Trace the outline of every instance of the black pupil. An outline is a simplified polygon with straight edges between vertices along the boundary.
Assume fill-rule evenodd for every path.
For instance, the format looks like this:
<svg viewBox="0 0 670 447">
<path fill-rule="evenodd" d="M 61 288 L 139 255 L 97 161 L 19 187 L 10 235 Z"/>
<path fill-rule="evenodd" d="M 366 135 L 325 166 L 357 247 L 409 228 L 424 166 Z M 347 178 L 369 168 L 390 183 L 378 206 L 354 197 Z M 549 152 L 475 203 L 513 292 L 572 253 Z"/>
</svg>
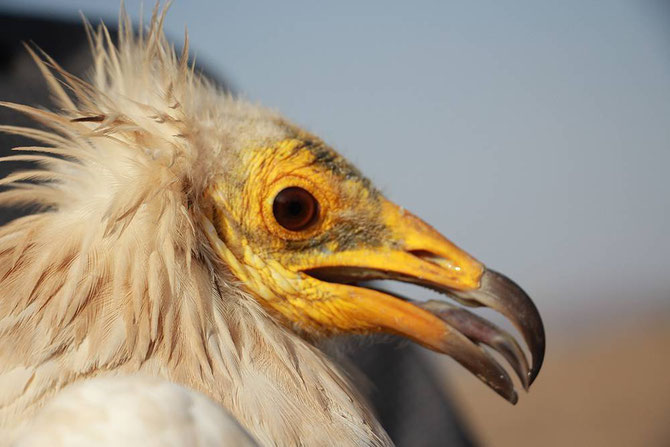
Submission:
<svg viewBox="0 0 670 447">
<path fill-rule="evenodd" d="M 297 217 L 301 215 L 303 211 L 303 207 L 301 203 L 301 202 L 294 200 L 288 203 L 288 211 L 293 217 Z"/>
<path fill-rule="evenodd" d="M 281 191 L 276 197 L 273 204 L 273 211 L 275 218 L 280 225 L 289 230 L 294 231 L 299 231 L 307 228 L 316 221 L 318 210 L 318 204 L 315 198 L 309 192 L 302 188 L 298 187 L 290 187 Z"/>
</svg>

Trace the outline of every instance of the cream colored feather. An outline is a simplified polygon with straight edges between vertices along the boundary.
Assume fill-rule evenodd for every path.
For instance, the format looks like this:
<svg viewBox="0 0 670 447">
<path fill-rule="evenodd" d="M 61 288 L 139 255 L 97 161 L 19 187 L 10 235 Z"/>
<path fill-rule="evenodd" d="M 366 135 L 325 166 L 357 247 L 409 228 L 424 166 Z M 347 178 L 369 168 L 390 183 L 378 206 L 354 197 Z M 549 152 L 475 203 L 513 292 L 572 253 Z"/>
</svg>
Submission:
<svg viewBox="0 0 670 447">
<path fill-rule="evenodd" d="M 89 30 L 95 63 L 90 84 L 71 76 L 47 56 L 34 56 L 60 108 L 55 112 L 5 102 L 1 105 L 31 116 L 48 130 L 3 126 L 1 130 L 37 140 L 42 146 L 15 148 L 21 153 L 6 159 L 35 161 L 39 167 L 0 180 L 11 188 L 0 193 L 0 206 L 38 205 L 42 211 L 0 227 L 0 442 L 6 446 L 36 412 L 69 385 L 96 377 L 141 374 L 163 379 L 203 393 L 224 408 L 262 445 L 388 445 L 390 441 L 363 401 L 337 367 L 318 349 L 272 320 L 254 299 L 240 290 L 224 266 L 210 250 L 200 224 L 200 199 L 209 180 L 225 174 L 242 147 L 284 134 L 274 113 L 228 96 L 194 72 L 187 62 L 187 46 L 178 58 L 162 33 L 163 14 L 155 13 L 149 28 L 134 37 L 127 16 L 121 20 L 118 47 L 113 44 L 105 27 Z"/>
</svg>

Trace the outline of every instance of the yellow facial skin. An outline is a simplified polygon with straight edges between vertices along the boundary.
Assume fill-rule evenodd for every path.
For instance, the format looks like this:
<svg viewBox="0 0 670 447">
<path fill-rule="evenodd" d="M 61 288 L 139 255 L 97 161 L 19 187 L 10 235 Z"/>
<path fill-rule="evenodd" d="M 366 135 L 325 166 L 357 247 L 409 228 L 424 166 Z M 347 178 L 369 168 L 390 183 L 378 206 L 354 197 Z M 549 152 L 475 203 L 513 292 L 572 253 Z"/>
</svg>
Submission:
<svg viewBox="0 0 670 447">
<path fill-rule="evenodd" d="M 211 244 L 233 273 L 265 307 L 287 324 L 301 331 L 313 334 L 388 332 L 402 334 L 434 349 L 442 345 L 449 327 L 431 313 L 409 303 L 377 291 L 345 284 L 323 281 L 307 273 L 328 269 L 345 272 L 348 279 L 383 278 L 387 277 L 462 290 L 477 289 L 484 267 L 419 219 L 383 198 L 355 169 L 330 149 L 296 139 L 287 139 L 273 146 L 243 151 L 241 164 L 244 168 L 242 189 L 230 190 L 230 179 L 213 184 L 206 194 L 212 206 L 211 216 L 204 222 Z M 313 225 L 303 231 L 289 231 L 278 224 L 273 213 L 273 201 L 282 189 L 296 186 L 309 191 L 319 203 L 319 218 Z"/>
<path fill-rule="evenodd" d="M 502 355 L 510 364 L 527 390 L 542 366 L 545 344 L 543 324 L 537 309 L 525 292 L 509 278 L 485 267 L 418 218 L 387 200 L 354 168 L 336 153 L 312 136 L 296 131 L 296 138 L 242 150 L 235 170 L 228 170 L 226 178 L 213 182 L 205 194 L 210 214 L 201 222 L 213 249 L 253 296 L 282 323 L 305 336 L 316 337 L 329 334 L 386 332 L 404 336 L 430 349 L 449 355 L 510 402 L 516 403 L 517 395 L 509 375 L 480 345 L 487 345 Z M 489 307 L 506 316 L 522 334 L 532 356 L 531 367 L 515 338 L 483 318 L 442 301 L 420 303 L 354 284 L 367 279 L 392 279 L 419 284 L 447 293 L 464 304 Z M 278 223 L 273 205 L 278 194 L 285 189 L 297 187 L 309 192 L 299 197 L 315 197 L 319 216 L 295 227 L 301 230 L 291 231 Z"/>
</svg>

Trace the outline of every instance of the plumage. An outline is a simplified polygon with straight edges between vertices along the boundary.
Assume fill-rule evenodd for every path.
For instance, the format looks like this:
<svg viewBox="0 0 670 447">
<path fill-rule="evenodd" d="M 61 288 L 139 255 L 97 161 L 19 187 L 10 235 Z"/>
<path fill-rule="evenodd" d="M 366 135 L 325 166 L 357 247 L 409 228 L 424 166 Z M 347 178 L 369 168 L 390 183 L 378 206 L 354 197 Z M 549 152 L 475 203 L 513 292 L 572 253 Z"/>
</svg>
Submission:
<svg viewBox="0 0 670 447">
<path fill-rule="evenodd" d="M 284 120 L 279 114 L 223 93 L 188 65 L 188 41 L 179 57 L 162 34 L 163 14 L 156 9 L 148 27 L 134 36 L 128 17 L 121 18 L 118 44 L 114 44 L 107 29 L 87 26 L 95 62 L 90 82 L 71 76 L 47 55 L 32 53 L 54 96 L 57 112 L 8 102 L 1 105 L 32 117 L 41 128 L 0 126 L 0 130 L 35 139 L 39 145 L 14 149 L 20 153 L 4 159 L 31 161 L 36 167 L 1 179 L 0 206 L 34 205 L 39 212 L 0 226 L 0 442 L 38 433 L 34 428 L 42 407 L 51 412 L 69 396 L 96 395 L 98 389 L 121 390 L 130 383 L 153 380 L 146 389 L 166 390 L 166 398 L 200 399 L 199 393 L 221 406 L 221 417 L 231 421 L 233 434 L 238 423 L 261 445 L 390 445 L 390 441 L 362 396 L 336 362 L 318 348 L 314 340 L 329 334 L 388 331 L 403 334 L 434 350 L 448 353 L 473 371 L 484 368 L 483 378 L 500 374 L 473 342 L 488 344 L 482 335 L 449 325 L 450 312 L 428 311 L 385 295 L 360 295 L 350 302 L 351 287 L 308 272 L 343 264 L 345 255 L 355 259 L 363 248 L 397 247 L 395 227 L 407 232 L 407 246 L 423 237 L 443 243 L 434 230 L 385 200 L 362 175 L 321 141 Z M 320 212 L 333 211 L 305 238 L 266 223 L 266 177 L 278 184 L 292 177 L 306 188 L 317 182 L 334 186 L 320 197 Z M 466 294 L 486 283 L 480 264 L 453 248 L 453 258 L 422 254 L 423 247 L 414 254 L 428 278 L 437 267 L 455 272 L 445 284 L 462 292 L 462 301 L 480 299 Z M 519 373 L 525 387 L 537 375 L 544 346 L 543 334 L 528 338 L 540 319 L 533 314 L 525 320 L 510 318 L 520 325 L 533 353 L 533 369 Z M 507 375 L 485 380 L 511 401 L 517 399 Z M 362 302 L 388 307 L 404 317 L 377 315 Z M 504 306 L 498 309 L 509 316 L 515 312 Z M 332 253 L 340 264 L 326 264 Z M 258 184 L 247 181 L 258 171 Z"/>
<path fill-rule="evenodd" d="M 79 382 L 67 387 L 45 405 L 30 422 L 24 432 L 16 442 L 14 447 L 89 447 L 93 445 L 100 447 L 139 445 L 150 447 L 212 447 L 229 446 L 252 447 L 257 445 L 237 421 L 220 406 L 201 394 L 155 377 L 139 376 L 118 376 L 111 378 L 98 378 Z"/>
</svg>

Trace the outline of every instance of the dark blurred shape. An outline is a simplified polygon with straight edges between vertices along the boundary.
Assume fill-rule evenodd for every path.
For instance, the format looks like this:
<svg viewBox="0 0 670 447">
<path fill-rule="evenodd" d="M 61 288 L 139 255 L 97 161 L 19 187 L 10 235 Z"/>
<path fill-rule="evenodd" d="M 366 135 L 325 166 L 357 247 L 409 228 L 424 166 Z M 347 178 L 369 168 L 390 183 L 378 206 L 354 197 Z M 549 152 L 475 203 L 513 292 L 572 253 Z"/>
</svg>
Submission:
<svg viewBox="0 0 670 447">
<path fill-rule="evenodd" d="M 0 100 L 44 107 L 50 104 L 49 94 L 45 81 L 24 47 L 24 43 L 35 42 L 65 68 L 73 73 L 80 75 L 90 66 L 90 56 L 87 51 L 88 45 L 84 29 L 81 24 L 19 16 L 0 14 Z M 27 126 L 36 127 L 35 123 L 26 117 L 13 111 L 0 107 L 0 123 L 6 125 Z M 12 135 L 0 134 L 0 156 L 7 156 L 13 147 L 35 143 L 25 138 Z M 2 162 L 0 166 L 0 178 L 5 176 L 10 172 L 27 165 L 23 162 Z M 1 209 L 0 214 L 0 225 L 25 213 L 14 209 Z"/>
<path fill-rule="evenodd" d="M 367 377 L 373 385 L 370 396 L 382 424 L 397 445 L 415 447 L 448 445 L 454 447 L 473 446 L 473 441 L 452 403 L 445 395 L 443 381 L 436 380 L 429 365 L 414 347 L 405 345 L 401 347 L 389 344 L 357 347 L 352 354 L 353 362 Z M 51 105 L 47 88 L 42 76 L 24 47 L 24 43 L 33 43 L 54 59 L 64 68 L 74 75 L 85 78 L 91 62 L 88 44 L 82 23 L 4 14 L 0 13 L 0 100 L 44 107 Z M 0 108 L 0 124 L 36 127 L 35 123 L 14 111 Z M 7 156 L 13 147 L 35 143 L 24 138 L 0 133 L 0 156 Z M 0 209 L 0 225 L 29 212 L 29 210 L 16 210 Z M 21 167 L 25 163 L 1 162 L 0 167 L 0 178 Z M 219 86 L 228 91 L 227 83 L 219 81 Z M 206 70 L 200 70 L 210 78 Z"/>
<path fill-rule="evenodd" d="M 435 371 L 421 354 L 417 348 L 398 339 L 393 343 L 378 343 L 373 345 L 357 347 L 353 354 L 354 361 L 371 383 L 372 391 L 369 396 L 380 421 L 397 446 L 471 446 L 475 445 L 467 426 L 445 391 L 444 380 L 438 381 L 434 375 Z"/>
</svg>

